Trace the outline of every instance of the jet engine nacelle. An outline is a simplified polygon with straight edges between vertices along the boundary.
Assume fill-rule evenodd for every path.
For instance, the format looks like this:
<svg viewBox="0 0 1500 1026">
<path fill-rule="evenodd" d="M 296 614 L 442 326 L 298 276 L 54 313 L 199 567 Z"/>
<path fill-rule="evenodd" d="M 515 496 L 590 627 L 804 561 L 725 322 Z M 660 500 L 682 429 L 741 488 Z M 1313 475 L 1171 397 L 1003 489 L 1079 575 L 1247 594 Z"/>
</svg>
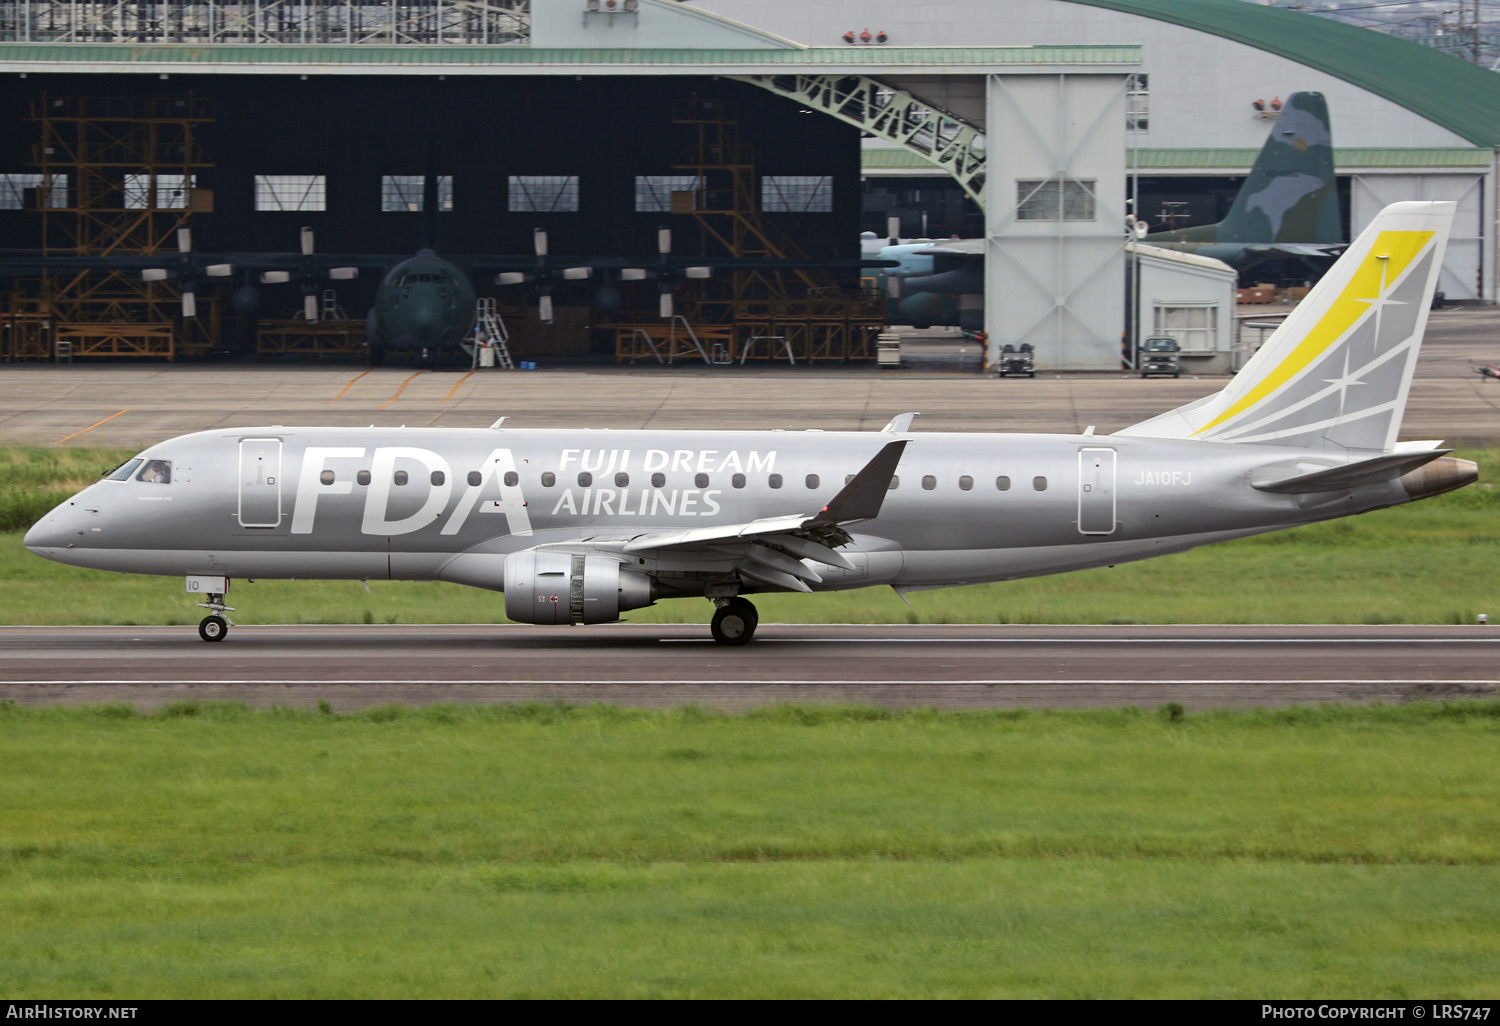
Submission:
<svg viewBox="0 0 1500 1026">
<path fill-rule="evenodd" d="M 514 621 L 544 625 L 615 622 L 623 611 L 653 604 L 651 581 L 647 575 L 624 568 L 618 561 L 600 556 L 527 550 L 506 556 L 504 571 L 506 616 Z"/>
</svg>

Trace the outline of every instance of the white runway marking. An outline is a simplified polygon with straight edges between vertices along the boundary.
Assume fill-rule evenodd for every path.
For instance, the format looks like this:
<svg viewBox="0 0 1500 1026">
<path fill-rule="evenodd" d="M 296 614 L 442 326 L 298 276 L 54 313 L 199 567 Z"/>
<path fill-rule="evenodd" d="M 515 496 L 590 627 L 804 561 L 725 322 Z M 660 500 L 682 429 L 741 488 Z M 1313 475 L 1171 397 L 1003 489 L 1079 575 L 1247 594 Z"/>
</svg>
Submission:
<svg viewBox="0 0 1500 1026">
<path fill-rule="evenodd" d="M 283 678 L 242 679 L 87 679 L 67 678 L 0 681 L 0 686 L 68 684 L 73 685 L 359 685 L 610 685 L 658 686 L 687 685 L 742 686 L 747 685 L 827 686 L 1008 685 L 1380 685 L 1447 684 L 1460 685 L 1500 685 L 1500 678 L 1256 678 L 1220 679 L 1198 677 L 1177 679 L 1011 678 L 961 679 L 829 679 L 812 681 L 801 679 L 668 679 L 656 678 L 634 679 L 458 679 L 305 679 Z"/>
</svg>

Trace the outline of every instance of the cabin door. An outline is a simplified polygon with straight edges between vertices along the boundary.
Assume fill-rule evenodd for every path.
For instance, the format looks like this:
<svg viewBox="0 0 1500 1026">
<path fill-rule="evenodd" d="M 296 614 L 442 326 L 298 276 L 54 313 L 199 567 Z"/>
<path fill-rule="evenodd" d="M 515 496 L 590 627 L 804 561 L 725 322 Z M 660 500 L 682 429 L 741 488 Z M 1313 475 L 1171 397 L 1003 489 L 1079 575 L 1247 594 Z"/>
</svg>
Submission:
<svg viewBox="0 0 1500 1026">
<path fill-rule="evenodd" d="M 1084 448 L 1079 451 L 1078 529 L 1081 533 L 1093 535 L 1106 535 L 1114 532 L 1116 524 L 1116 451 L 1108 448 Z"/>
<path fill-rule="evenodd" d="M 240 442 L 239 459 L 239 524 L 247 528 L 274 528 L 279 526 L 281 518 L 281 478 L 282 444 L 281 439 L 245 439 Z"/>
</svg>

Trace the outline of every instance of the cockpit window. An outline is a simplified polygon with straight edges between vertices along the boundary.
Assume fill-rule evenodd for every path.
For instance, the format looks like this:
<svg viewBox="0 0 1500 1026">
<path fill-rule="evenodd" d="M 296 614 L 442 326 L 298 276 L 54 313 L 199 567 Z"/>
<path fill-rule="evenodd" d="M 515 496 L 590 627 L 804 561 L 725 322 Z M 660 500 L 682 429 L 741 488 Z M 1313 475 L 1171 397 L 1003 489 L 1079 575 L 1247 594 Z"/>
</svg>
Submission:
<svg viewBox="0 0 1500 1026">
<path fill-rule="evenodd" d="M 149 460 L 137 475 L 137 480 L 148 483 L 167 484 L 171 483 L 171 462 L 164 460 Z"/>
<path fill-rule="evenodd" d="M 416 284 L 441 284 L 445 279 L 444 275 L 436 273 L 407 272 L 402 277 L 398 285 L 405 286 Z"/>
<path fill-rule="evenodd" d="M 128 460 L 104 476 L 103 480 L 118 481 L 128 480 L 137 468 L 144 462 L 142 458 L 136 457 Z"/>
</svg>

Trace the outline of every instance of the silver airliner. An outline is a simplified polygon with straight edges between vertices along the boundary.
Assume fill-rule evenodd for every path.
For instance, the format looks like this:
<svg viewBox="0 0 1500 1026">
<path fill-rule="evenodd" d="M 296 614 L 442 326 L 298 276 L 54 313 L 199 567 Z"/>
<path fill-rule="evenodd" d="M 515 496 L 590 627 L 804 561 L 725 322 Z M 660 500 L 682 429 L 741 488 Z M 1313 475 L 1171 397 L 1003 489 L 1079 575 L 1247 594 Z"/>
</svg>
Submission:
<svg viewBox="0 0 1500 1026">
<path fill-rule="evenodd" d="M 1409 502 L 1471 484 L 1477 467 L 1434 442 L 1397 442 L 1398 433 L 1453 213 L 1452 202 L 1402 202 L 1385 209 L 1224 390 L 1110 435 L 914 433 L 910 413 L 895 417 L 881 432 L 683 432 L 554 430 L 438 429 L 256 427 L 198 432 L 154 445 L 48 513 L 24 538 L 31 552 L 69 565 L 182 578 L 210 612 L 199 626 L 204 641 L 224 639 L 232 578 L 439 580 L 502 592 L 508 618 L 532 624 L 606 623 L 665 597 L 705 597 L 715 605 L 711 634 L 724 645 L 749 642 L 759 621 L 749 594 L 890 585 L 900 592 L 1029 577 L 1126 562 Z"/>
</svg>

